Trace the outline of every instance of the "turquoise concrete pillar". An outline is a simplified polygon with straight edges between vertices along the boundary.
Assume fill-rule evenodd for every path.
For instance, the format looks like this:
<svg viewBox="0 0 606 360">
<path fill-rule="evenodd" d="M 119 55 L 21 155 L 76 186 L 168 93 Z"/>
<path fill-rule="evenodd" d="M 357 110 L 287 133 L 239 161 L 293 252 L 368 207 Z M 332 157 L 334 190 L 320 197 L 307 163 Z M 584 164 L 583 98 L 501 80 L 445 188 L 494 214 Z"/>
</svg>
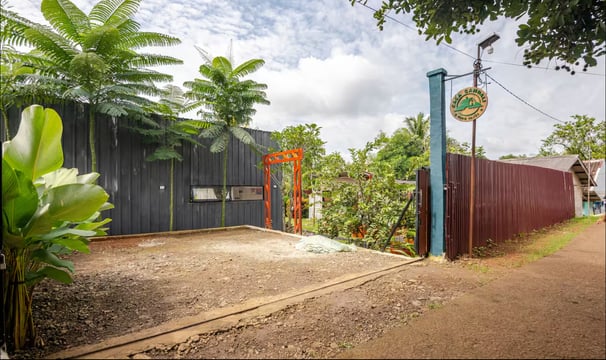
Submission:
<svg viewBox="0 0 606 360">
<path fill-rule="evenodd" d="M 445 253 L 445 207 L 446 203 L 445 194 L 446 178 L 445 174 L 446 152 L 446 137 L 445 114 L 446 105 L 445 100 L 445 88 L 444 79 L 447 74 L 445 69 L 440 68 L 426 73 L 429 80 L 430 100 L 430 203 L 431 208 L 430 253 L 435 256 L 440 256 Z"/>
</svg>

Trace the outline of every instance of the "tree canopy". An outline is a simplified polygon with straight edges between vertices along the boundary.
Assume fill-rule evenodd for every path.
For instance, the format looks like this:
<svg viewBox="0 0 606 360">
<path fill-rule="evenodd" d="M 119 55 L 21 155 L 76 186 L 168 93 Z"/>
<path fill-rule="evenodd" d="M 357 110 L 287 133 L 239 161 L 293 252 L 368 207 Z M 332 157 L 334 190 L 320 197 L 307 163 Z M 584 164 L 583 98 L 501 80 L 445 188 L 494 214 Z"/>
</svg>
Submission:
<svg viewBox="0 0 606 360">
<path fill-rule="evenodd" d="M 429 165 L 430 117 L 420 113 L 415 116 L 407 117 L 403 120 L 404 126 L 395 130 L 391 137 L 381 132 L 375 139 L 378 150 L 376 157 L 376 161 L 384 161 L 392 167 L 397 178 L 403 180 L 411 180 L 415 178 L 415 173 L 416 169 Z M 447 151 L 451 153 L 455 153 L 467 155 L 471 155 L 471 150 L 469 145 L 466 141 L 462 143 L 447 135 Z M 476 156 L 480 158 L 485 158 L 485 151 L 481 145 L 476 148 Z"/>
<path fill-rule="evenodd" d="M 546 138 L 542 140 L 542 145 L 540 151 L 540 156 L 546 156 L 568 154 L 577 154 L 583 160 L 594 159 L 598 159 L 606 157 L 606 121 L 597 122 L 595 118 L 584 115 L 572 115 L 572 121 L 567 121 L 562 124 L 555 124 L 553 132 Z"/>
<path fill-rule="evenodd" d="M 145 96 L 162 95 L 161 90 L 156 87 L 155 82 L 171 81 L 173 76 L 150 69 L 155 66 L 181 64 L 182 60 L 169 56 L 139 52 L 141 48 L 155 46 L 166 46 L 180 44 L 180 39 L 164 34 L 140 31 L 140 24 L 133 19 L 139 8 L 140 0 L 99 0 L 87 15 L 70 0 L 42 0 L 40 10 L 50 26 L 34 23 L 3 7 L 0 16 L 3 27 L 3 45 L 27 45 L 33 47 L 32 51 L 25 53 L 10 50 L 2 55 L 6 60 L 31 67 L 34 71 L 28 75 L 28 81 L 47 90 L 45 95 L 59 99 L 71 99 L 89 104 L 89 141 L 92 171 L 96 171 L 96 156 L 94 130 L 95 113 L 99 112 L 113 116 L 121 116 L 136 113 L 142 118 L 146 118 L 144 108 L 152 103 Z"/>
<path fill-rule="evenodd" d="M 326 142 L 321 139 L 320 134 L 321 127 L 314 123 L 309 124 L 304 124 L 289 126 L 285 128 L 281 131 L 272 133 L 272 139 L 277 142 L 280 150 L 284 150 L 302 148 L 304 155 L 302 162 L 303 172 L 303 189 L 309 189 L 312 185 L 314 169 L 318 166 L 320 160 L 326 153 L 324 146 Z M 289 179 L 288 175 L 285 180 Z"/>
<path fill-rule="evenodd" d="M 248 79 L 243 80 L 242 78 L 254 72 L 263 66 L 265 62 L 261 59 L 251 59 L 233 68 L 231 59 L 222 56 L 218 56 L 212 59 L 206 57 L 206 62 L 200 66 L 199 70 L 203 78 L 185 82 L 184 86 L 189 89 L 185 94 L 185 98 L 192 100 L 191 104 L 183 110 L 201 109 L 197 112 L 204 121 L 209 121 L 209 126 L 201 131 L 200 136 L 211 140 L 210 151 L 214 153 L 223 153 L 223 178 L 221 226 L 225 226 L 225 204 L 227 193 L 227 170 L 228 148 L 232 136 L 248 146 L 255 147 L 255 140 L 243 127 L 247 125 L 252 121 L 252 117 L 256 112 L 254 105 L 259 104 L 269 105 L 265 91 L 267 85 Z"/>
<path fill-rule="evenodd" d="M 605 54 L 606 26 L 604 22 L 606 15 L 606 7 L 602 0 L 579 0 L 557 1 L 533 0 L 475 1 L 467 0 L 445 1 L 423 0 L 386 0 L 374 14 L 378 22 L 378 26 L 381 30 L 390 12 L 411 14 L 420 35 L 426 35 L 426 40 L 433 39 L 439 44 L 442 40 L 452 43 L 451 33 L 475 34 L 480 32 L 479 26 L 487 20 L 493 21 L 501 17 L 524 21 L 519 25 L 516 41 L 517 45 L 524 48 L 524 65 L 538 64 L 545 59 L 553 59 L 566 63 L 561 67 L 570 71 L 570 65 L 579 65 L 580 60 L 584 61 L 584 71 L 589 67 L 597 65 L 597 58 Z M 348 0 L 354 5 L 359 2 L 366 4 L 366 0 Z"/>
</svg>

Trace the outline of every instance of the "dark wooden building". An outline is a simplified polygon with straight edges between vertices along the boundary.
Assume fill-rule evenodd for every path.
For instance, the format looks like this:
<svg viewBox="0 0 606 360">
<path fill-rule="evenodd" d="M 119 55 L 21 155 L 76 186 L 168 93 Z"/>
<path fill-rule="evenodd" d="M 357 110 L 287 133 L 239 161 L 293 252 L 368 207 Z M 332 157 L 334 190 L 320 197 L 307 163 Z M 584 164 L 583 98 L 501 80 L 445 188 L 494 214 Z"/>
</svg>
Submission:
<svg viewBox="0 0 606 360">
<path fill-rule="evenodd" d="M 95 130 L 98 171 L 101 175 L 98 182 L 108 193 L 115 208 L 104 212 L 102 216 L 111 218 L 109 235 L 120 235 L 169 231 L 170 180 L 170 161 L 145 161 L 146 157 L 153 153 L 156 146 L 145 143 L 143 137 L 129 128 L 131 121 L 97 114 Z M 213 154 L 209 150 L 210 141 L 204 139 L 198 139 L 204 146 L 197 146 L 185 141 L 178 151 L 183 155 L 183 162 L 175 161 L 174 180 L 174 230 L 186 230 L 219 227 L 221 218 L 221 202 L 218 190 L 222 185 L 222 153 Z M 226 226 L 245 225 L 264 226 L 263 188 L 263 169 L 261 165 L 262 151 L 255 151 L 232 137 L 230 144 L 227 175 L 228 199 L 226 206 Z M 67 103 L 62 105 L 47 106 L 56 109 L 63 121 L 63 134 L 62 141 L 66 168 L 77 167 L 80 174 L 90 172 L 90 158 L 88 140 L 88 105 Z M 282 230 L 283 212 L 281 204 L 281 176 L 278 170 L 272 183 L 272 216 L 274 229 Z M 272 146 L 270 132 L 248 129 L 261 150 Z M 16 134 L 22 109 L 10 109 L 9 120 L 11 135 Z"/>
</svg>

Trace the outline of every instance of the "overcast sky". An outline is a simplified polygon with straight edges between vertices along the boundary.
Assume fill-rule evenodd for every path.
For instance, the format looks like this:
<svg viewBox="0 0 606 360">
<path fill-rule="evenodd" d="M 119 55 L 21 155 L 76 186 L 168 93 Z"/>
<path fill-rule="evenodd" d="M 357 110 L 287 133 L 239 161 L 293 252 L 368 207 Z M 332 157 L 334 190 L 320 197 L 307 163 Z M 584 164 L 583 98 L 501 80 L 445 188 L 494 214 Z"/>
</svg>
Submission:
<svg viewBox="0 0 606 360">
<path fill-rule="evenodd" d="M 196 0 L 143 0 L 136 18 L 143 30 L 160 32 L 181 38 L 182 45 L 152 51 L 178 57 L 185 61 L 182 66 L 164 67 L 159 70 L 173 75 L 175 86 L 199 76 L 198 69 L 203 60 L 193 46 L 197 45 L 214 56 L 227 55 L 231 40 L 233 61 L 236 65 L 253 58 L 263 58 L 267 64 L 251 78 L 268 85 L 269 106 L 260 105 L 251 127 L 271 131 L 298 124 L 315 123 L 322 127 L 321 136 L 329 152 L 337 151 L 349 158 L 347 148 L 360 148 L 377 136 L 381 130 L 389 134 L 403 125 L 403 118 L 420 113 L 429 114 L 428 72 L 438 68 L 445 68 L 450 76 L 472 72 L 478 42 L 495 32 L 502 38 L 494 44 L 494 54 L 482 54 L 483 66 L 492 68 L 487 73 L 508 90 L 489 79 L 485 86 L 489 99 L 488 111 L 477 121 L 477 145 L 484 147 L 489 158 L 494 159 L 507 153 L 534 155 L 538 152 L 542 139 L 549 135 L 557 121 L 529 107 L 525 102 L 560 121 L 569 121 L 572 114 L 588 115 L 602 122 L 605 117 L 605 68 L 604 57 L 586 74 L 582 73 L 582 63 L 574 77 L 565 71 L 554 71 L 555 62 L 540 64 L 551 69 L 528 68 L 521 66 L 523 50 L 515 45 L 517 25 L 512 21 L 503 19 L 485 24 L 478 35 L 454 35 L 452 45 L 456 50 L 428 41 L 417 33 L 408 15 L 393 15 L 400 23 L 388 19 L 383 32 L 378 30 L 372 11 L 360 5 L 352 7 L 348 0 L 252 0 L 230 1 Z M 45 23 L 40 11 L 40 0 L 8 0 L 9 7 L 31 20 Z M 457 121 L 447 112 L 446 124 L 450 135 L 461 142 L 471 142 L 471 124 Z M 471 75 L 446 83 L 447 100 L 460 89 L 472 85 Z M 72 0 L 88 14 L 96 0 Z M 376 8 L 381 4 L 379 0 L 369 0 L 368 5 Z"/>
</svg>

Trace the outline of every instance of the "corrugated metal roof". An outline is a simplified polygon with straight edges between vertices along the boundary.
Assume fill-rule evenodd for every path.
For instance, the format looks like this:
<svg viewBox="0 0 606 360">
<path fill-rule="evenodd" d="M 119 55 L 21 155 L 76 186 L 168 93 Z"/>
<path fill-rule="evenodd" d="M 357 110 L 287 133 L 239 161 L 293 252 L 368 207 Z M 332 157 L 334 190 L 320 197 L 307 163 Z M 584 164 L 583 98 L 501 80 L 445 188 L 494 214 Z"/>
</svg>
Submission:
<svg viewBox="0 0 606 360">
<path fill-rule="evenodd" d="M 595 160 L 583 161 L 584 165 L 588 168 L 592 175 L 592 176 L 596 183 L 596 186 L 591 188 L 590 192 L 596 194 L 591 196 L 591 200 L 596 201 L 602 200 L 606 198 L 606 165 L 604 159 L 593 159 Z"/>
<path fill-rule="evenodd" d="M 589 177 L 589 173 L 583 162 L 579 159 L 578 155 L 563 155 L 559 156 L 543 157 L 523 158 L 498 160 L 503 162 L 547 168 L 563 171 L 569 171 L 574 173 L 579 179 L 582 186 L 587 186 Z M 596 186 L 595 181 L 591 178 L 591 186 Z"/>
</svg>

